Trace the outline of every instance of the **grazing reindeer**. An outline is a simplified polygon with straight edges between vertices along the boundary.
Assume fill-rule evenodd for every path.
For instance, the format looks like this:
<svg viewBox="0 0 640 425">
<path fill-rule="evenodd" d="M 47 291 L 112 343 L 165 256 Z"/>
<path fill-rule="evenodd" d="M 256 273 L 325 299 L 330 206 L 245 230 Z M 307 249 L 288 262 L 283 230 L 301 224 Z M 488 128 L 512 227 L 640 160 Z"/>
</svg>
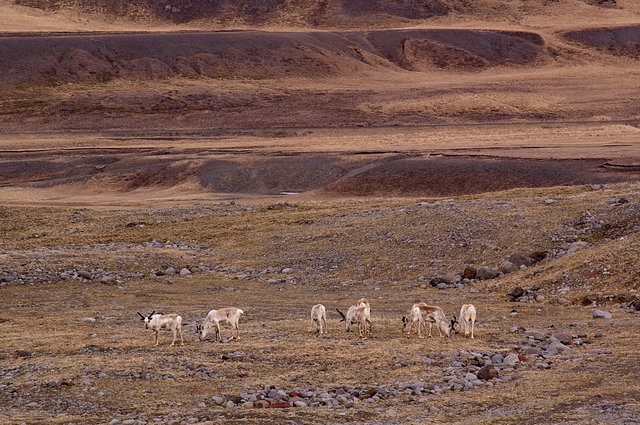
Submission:
<svg viewBox="0 0 640 425">
<path fill-rule="evenodd" d="M 437 306 L 430 306 L 422 302 L 413 305 L 409 314 L 409 318 L 403 316 L 402 320 L 403 324 L 403 331 L 407 332 L 407 337 L 409 337 L 412 330 L 416 323 L 418 324 L 418 334 L 421 339 L 421 328 L 428 324 L 429 328 L 428 336 L 432 338 L 432 327 L 434 323 L 436 324 L 441 338 L 443 332 L 448 337 L 450 336 L 451 326 L 447 320 L 446 316 L 441 308 Z"/>
<path fill-rule="evenodd" d="M 417 322 L 418 330 L 418 334 L 419 338 L 424 338 L 422 335 L 422 328 L 426 326 L 425 320 L 420 308 L 422 305 L 426 306 L 426 303 L 415 303 L 412 307 L 407 317 L 403 316 L 402 318 L 403 328 L 403 332 L 406 332 L 408 339 L 410 335 L 413 328 Z"/>
<path fill-rule="evenodd" d="M 145 323 L 145 329 L 151 329 L 155 331 L 155 346 L 158 346 L 159 342 L 158 339 L 160 330 L 164 328 L 173 331 L 173 339 L 170 346 L 174 346 L 176 339 L 177 333 L 179 333 L 181 341 L 181 346 L 184 346 L 184 343 L 181 329 L 182 327 L 182 317 L 176 314 L 171 314 L 165 315 L 154 311 L 146 317 L 139 312 L 137 313 Z"/>
<path fill-rule="evenodd" d="M 463 331 L 465 336 L 469 336 L 469 332 L 471 338 L 474 339 L 474 326 L 476 319 L 476 307 L 472 304 L 464 304 L 461 308 L 458 320 L 454 315 L 451 321 L 451 326 L 456 332 Z"/>
<path fill-rule="evenodd" d="M 369 308 L 370 308 L 370 305 L 367 299 L 365 298 L 360 298 L 356 304 L 356 306 L 360 306 L 363 305 Z"/>
<path fill-rule="evenodd" d="M 315 327 L 317 334 L 321 335 L 327 332 L 326 314 L 326 310 L 324 305 L 320 304 L 317 304 L 312 307 L 311 312 L 311 317 L 312 323 Z"/>
<path fill-rule="evenodd" d="M 350 306 L 346 315 L 336 308 L 338 312 L 342 317 L 341 321 L 345 321 L 346 327 L 346 331 L 350 332 L 353 325 L 357 323 L 359 337 L 366 337 L 371 334 L 371 322 L 370 307 L 368 306 L 368 302 L 365 304 L 359 301 L 359 305 L 355 306 Z"/>
<path fill-rule="evenodd" d="M 233 307 L 229 307 L 221 309 L 209 311 L 202 325 L 197 325 L 196 328 L 200 341 L 204 340 L 208 332 L 214 327 L 216 341 L 222 342 L 222 339 L 220 329 L 220 322 L 228 322 L 236 333 L 231 339 L 239 340 L 239 326 L 238 324 L 240 316 L 244 313 L 243 310 Z"/>
</svg>

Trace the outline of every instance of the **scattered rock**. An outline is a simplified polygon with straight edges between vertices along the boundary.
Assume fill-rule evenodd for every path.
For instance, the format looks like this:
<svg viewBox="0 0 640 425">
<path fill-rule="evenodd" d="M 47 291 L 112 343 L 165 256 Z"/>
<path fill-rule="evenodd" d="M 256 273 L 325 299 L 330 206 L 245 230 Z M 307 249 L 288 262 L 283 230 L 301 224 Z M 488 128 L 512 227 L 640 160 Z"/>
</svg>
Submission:
<svg viewBox="0 0 640 425">
<path fill-rule="evenodd" d="M 517 252 L 514 252 L 508 259 L 508 261 L 512 263 L 518 267 L 519 268 L 523 265 L 527 267 L 531 266 L 534 262 L 534 260 L 530 257 Z"/>
<path fill-rule="evenodd" d="M 513 272 L 519 271 L 519 267 L 513 263 L 509 261 L 503 261 L 499 266 L 499 270 L 504 274 L 515 273 Z"/>
<path fill-rule="evenodd" d="M 548 251 L 534 251 L 527 256 L 532 259 L 534 263 L 540 262 L 541 261 L 545 259 L 548 254 Z"/>
<path fill-rule="evenodd" d="M 104 276 L 100 279 L 100 283 L 111 285 L 115 285 L 121 283 L 115 277 L 111 276 Z"/>
<path fill-rule="evenodd" d="M 521 287 L 515 287 L 510 293 L 506 294 L 507 296 L 511 297 L 512 301 L 515 301 L 525 295 L 525 290 Z"/>
<path fill-rule="evenodd" d="M 569 245 L 567 250 L 567 254 L 571 254 L 585 248 L 589 245 L 589 243 L 585 241 L 577 241 L 570 244 Z"/>
<path fill-rule="evenodd" d="M 598 301 L 598 296 L 594 294 L 591 294 L 584 296 L 581 301 L 582 306 L 596 305 Z"/>
<path fill-rule="evenodd" d="M 489 380 L 494 379 L 499 377 L 499 373 L 497 369 L 490 365 L 486 365 L 477 371 L 476 375 L 478 379 L 483 380 Z"/>
<path fill-rule="evenodd" d="M 462 276 L 463 278 L 468 279 L 475 279 L 477 275 L 477 269 L 473 267 L 467 266 L 464 270 Z"/>
<path fill-rule="evenodd" d="M 77 272 L 77 274 L 78 276 L 87 280 L 91 280 L 92 278 L 92 274 L 85 270 L 81 270 Z"/>
<path fill-rule="evenodd" d="M 508 366 L 512 366 L 516 365 L 519 361 L 517 354 L 511 353 L 504 358 L 503 363 L 504 365 Z"/>
<path fill-rule="evenodd" d="M 610 312 L 602 310 L 597 309 L 593 311 L 593 318 L 611 319 L 612 318 L 612 314 Z"/>
<path fill-rule="evenodd" d="M 217 396 L 212 396 L 211 399 L 216 405 L 222 405 L 224 402 L 225 401 L 223 397 Z"/>
<path fill-rule="evenodd" d="M 86 317 L 82 319 L 83 321 L 83 322 L 91 324 L 96 322 L 96 319 L 92 317 Z"/>
<path fill-rule="evenodd" d="M 566 333 L 559 333 L 553 336 L 560 342 L 565 345 L 570 345 L 572 342 L 572 338 L 570 334 Z"/>
<path fill-rule="evenodd" d="M 496 270 L 490 267 L 486 266 L 482 266 L 477 269 L 477 278 L 480 279 L 491 279 L 495 278 L 499 276 L 499 272 Z"/>
</svg>

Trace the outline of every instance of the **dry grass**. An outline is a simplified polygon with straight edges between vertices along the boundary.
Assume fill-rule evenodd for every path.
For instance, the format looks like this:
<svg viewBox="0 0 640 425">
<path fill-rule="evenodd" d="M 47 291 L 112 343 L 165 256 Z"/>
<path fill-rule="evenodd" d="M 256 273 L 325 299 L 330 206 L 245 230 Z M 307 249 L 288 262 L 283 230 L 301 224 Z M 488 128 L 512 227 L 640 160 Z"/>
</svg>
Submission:
<svg viewBox="0 0 640 425">
<path fill-rule="evenodd" d="M 368 113 L 399 114 L 419 114 L 429 116 L 440 116 L 449 117 L 468 116 L 481 117 L 501 115 L 513 117 L 540 117 L 557 113 L 557 104 L 563 100 L 559 97 L 524 94 L 502 93 L 493 94 L 453 94 L 430 99 L 421 99 L 386 102 L 378 104 L 365 103 L 358 106 Z"/>
<path fill-rule="evenodd" d="M 627 195 L 635 206 L 637 185 L 627 184 L 596 192 L 584 187 L 518 190 L 453 199 L 457 208 L 416 208 L 417 200 L 370 200 L 271 206 L 244 211 L 238 206 L 221 206 L 209 211 L 193 208 L 166 210 L 115 211 L 2 208 L 2 261 L 11 269 L 97 267 L 147 272 L 152 268 L 206 261 L 247 270 L 273 266 L 293 267 L 293 281 L 274 285 L 238 277 L 237 273 L 218 270 L 189 278 L 147 278 L 130 280 L 119 286 L 71 281 L 25 286 L 2 286 L 4 342 L 1 352 L 5 369 L 15 371 L 9 382 L 16 395 L 36 405 L 18 408 L 7 394 L 0 401 L 4 408 L 0 423 L 97 423 L 130 413 L 137 417 L 160 417 L 173 412 L 224 423 L 279 423 L 288 419 L 304 423 L 420 423 L 426 419 L 443 423 L 587 423 L 598 412 L 604 405 L 623 407 L 639 390 L 634 372 L 636 358 L 634 316 L 610 305 L 615 320 L 603 323 L 591 318 L 591 308 L 555 305 L 552 280 L 566 286 L 586 259 L 607 264 L 611 272 L 604 281 L 589 280 L 589 287 L 571 286 L 572 296 L 599 290 L 630 291 L 623 277 L 632 275 L 638 246 L 635 234 L 622 241 L 595 240 L 592 248 L 495 281 L 488 281 L 454 291 L 417 287 L 414 277 L 460 269 L 465 258 L 476 257 L 480 263 L 494 264 L 513 250 L 551 248 L 549 236 L 567 234 L 567 227 L 584 211 L 612 211 L 603 201 Z M 442 368 L 421 366 L 420 358 L 444 351 L 466 349 L 504 352 L 518 345 L 518 335 L 507 332 L 513 326 L 592 335 L 599 328 L 605 335 L 585 348 L 576 348 L 586 359 L 578 363 L 555 361 L 552 371 L 523 370 L 521 380 L 469 392 L 428 397 L 427 405 L 440 407 L 439 413 L 427 413 L 423 403 L 405 401 L 368 406 L 360 403 L 352 410 L 317 408 L 275 411 L 214 408 L 205 398 L 213 394 L 235 394 L 273 384 L 288 388 L 362 387 L 442 378 Z M 415 300 L 427 300 L 453 313 L 461 303 L 471 301 L 479 307 L 477 339 L 406 339 L 399 333 L 400 316 Z M 240 341 L 226 344 L 196 341 L 192 325 L 212 308 L 234 305 L 244 308 Z M 153 335 L 143 329 L 134 312 L 152 310 L 181 313 L 190 325 L 185 328 L 186 347 L 169 348 L 170 334 L 162 333 L 160 348 L 152 347 Z M 361 296 L 370 298 L 375 321 L 373 338 L 362 342 L 345 333 L 333 309 L 345 307 Z M 515 284 L 542 285 L 547 301 L 540 304 L 509 303 L 503 294 Z M 329 336 L 320 339 L 309 334 L 308 308 L 320 301 L 329 309 Z M 136 248 L 136 244 L 155 238 L 211 243 L 212 248 L 201 253 L 173 248 Z M 471 252 L 444 238 L 453 234 L 480 232 L 486 245 L 471 244 Z M 588 354 L 591 348 L 608 348 L 614 353 L 600 357 Z M 395 358 L 409 360 L 409 366 L 394 367 Z M 15 350 L 28 350 L 32 357 L 14 357 Z M 53 380 L 64 384 L 49 388 L 41 383 Z M 144 227 L 125 227 L 128 222 L 147 223 Z M 84 316 L 98 318 L 94 324 L 83 323 Z M 442 245 L 424 246 L 430 240 L 442 240 Z M 232 361 L 220 358 L 238 351 Z M 557 199 L 553 206 L 541 201 L 549 198 Z M 448 246 L 442 258 L 436 249 Z M 64 400 L 71 400 L 68 408 L 61 407 Z M 481 221 L 466 221 L 477 214 Z"/>
</svg>

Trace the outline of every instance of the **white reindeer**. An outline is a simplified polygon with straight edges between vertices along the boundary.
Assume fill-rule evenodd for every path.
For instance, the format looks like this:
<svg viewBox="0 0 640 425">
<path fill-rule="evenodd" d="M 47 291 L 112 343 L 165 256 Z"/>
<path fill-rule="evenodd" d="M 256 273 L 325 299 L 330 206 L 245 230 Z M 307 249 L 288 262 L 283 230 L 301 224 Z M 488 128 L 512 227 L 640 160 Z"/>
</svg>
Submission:
<svg viewBox="0 0 640 425">
<path fill-rule="evenodd" d="M 317 334 L 321 335 L 327 332 L 326 313 L 326 309 L 324 305 L 320 304 L 317 304 L 312 307 L 311 312 L 311 317 L 312 323 L 315 328 Z"/>
<path fill-rule="evenodd" d="M 370 305 L 367 299 L 365 298 L 360 298 L 356 304 L 356 306 L 360 306 L 363 305 L 369 308 L 370 308 Z"/>
<path fill-rule="evenodd" d="M 235 333 L 231 339 L 239 340 L 239 320 L 241 315 L 244 314 L 243 310 L 233 307 L 218 309 L 209 311 L 202 325 L 197 325 L 196 328 L 200 341 L 204 340 L 209 331 L 214 327 L 216 341 L 222 342 L 220 327 L 220 322 L 228 322 L 231 326 Z"/>
<path fill-rule="evenodd" d="M 413 328 L 417 323 L 418 327 L 418 336 L 422 339 L 421 329 L 428 324 L 429 330 L 428 336 L 432 338 L 432 327 L 434 323 L 436 324 L 441 338 L 443 333 L 450 338 L 451 326 L 447 320 L 446 316 L 441 308 L 437 306 L 431 306 L 421 302 L 413 305 L 410 311 L 408 318 L 403 316 L 402 320 L 403 324 L 403 329 L 407 334 L 408 338 Z"/>
<path fill-rule="evenodd" d="M 370 308 L 367 302 L 361 303 L 361 299 L 356 307 L 356 305 L 350 306 L 346 314 L 342 313 L 340 310 L 336 309 L 342 317 L 341 321 L 345 321 L 346 327 L 346 331 L 350 332 L 353 325 L 357 323 L 359 337 L 366 337 L 371 334 L 371 321 Z"/>
<path fill-rule="evenodd" d="M 176 339 L 177 333 L 179 333 L 181 341 L 181 346 L 184 346 L 184 343 L 181 329 L 182 327 L 182 317 L 176 314 L 169 314 L 165 315 L 161 313 L 156 313 L 154 310 L 151 314 L 145 316 L 138 312 L 138 314 L 144 322 L 145 326 L 145 329 L 151 329 L 155 331 L 155 346 L 158 346 L 159 331 L 164 328 L 173 332 L 173 339 L 170 346 L 174 346 Z"/>
<path fill-rule="evenodd" d="M 474 340 L 474 326 L 476 319 L 476 315 L 477 315 L 475 306 L 472 304 L 464 304 L 461 308 L 458 320 L 454 315 L 451 321 L 451 326 L 456 332 L 463 331 L 465 336 L 471 335 L 469 336 Z"/>
</svg>

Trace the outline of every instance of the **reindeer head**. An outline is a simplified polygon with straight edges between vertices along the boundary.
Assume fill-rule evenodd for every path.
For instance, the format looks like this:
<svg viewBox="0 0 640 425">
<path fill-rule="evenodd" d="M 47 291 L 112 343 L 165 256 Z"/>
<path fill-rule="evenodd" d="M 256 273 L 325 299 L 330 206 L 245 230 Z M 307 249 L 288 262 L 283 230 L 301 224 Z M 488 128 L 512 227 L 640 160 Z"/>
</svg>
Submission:
<svg viewBox="0 0 640 425">
<path fill-rule="evenodd" d="M 203 325 L 196 324 L 196 332 L 198 335 L 199 340 L 203 341 L 202 333 L 203 335 Z"/>
<path fill-rule="evenodd" d="M 407 331 L 409 326 L 410 326 L 410 322 L 407 317 L 403 316 L 402 317 L 402 328 L 405 333 Z"/>
<path fill-rule="evenodd" d="M 451 337 L 452 325 L 452 324 L 446 321 L 446 317 L 445 316 L 445 320 L 441 321 L 438 325 L 440 326 L 440 330 L 448 337 Z"/>
<path fill-rule="evenodd" d="M 147 316 L 145 316 L 138 312 L 137 313 L 141 318 L 142 322 L 143 320 L 145 325 L 145 329 L 149 329 L 149 323 L 152 317 L 155 313 L 155 311 L 152 312 L 152 313 Z"/>
</svg>

